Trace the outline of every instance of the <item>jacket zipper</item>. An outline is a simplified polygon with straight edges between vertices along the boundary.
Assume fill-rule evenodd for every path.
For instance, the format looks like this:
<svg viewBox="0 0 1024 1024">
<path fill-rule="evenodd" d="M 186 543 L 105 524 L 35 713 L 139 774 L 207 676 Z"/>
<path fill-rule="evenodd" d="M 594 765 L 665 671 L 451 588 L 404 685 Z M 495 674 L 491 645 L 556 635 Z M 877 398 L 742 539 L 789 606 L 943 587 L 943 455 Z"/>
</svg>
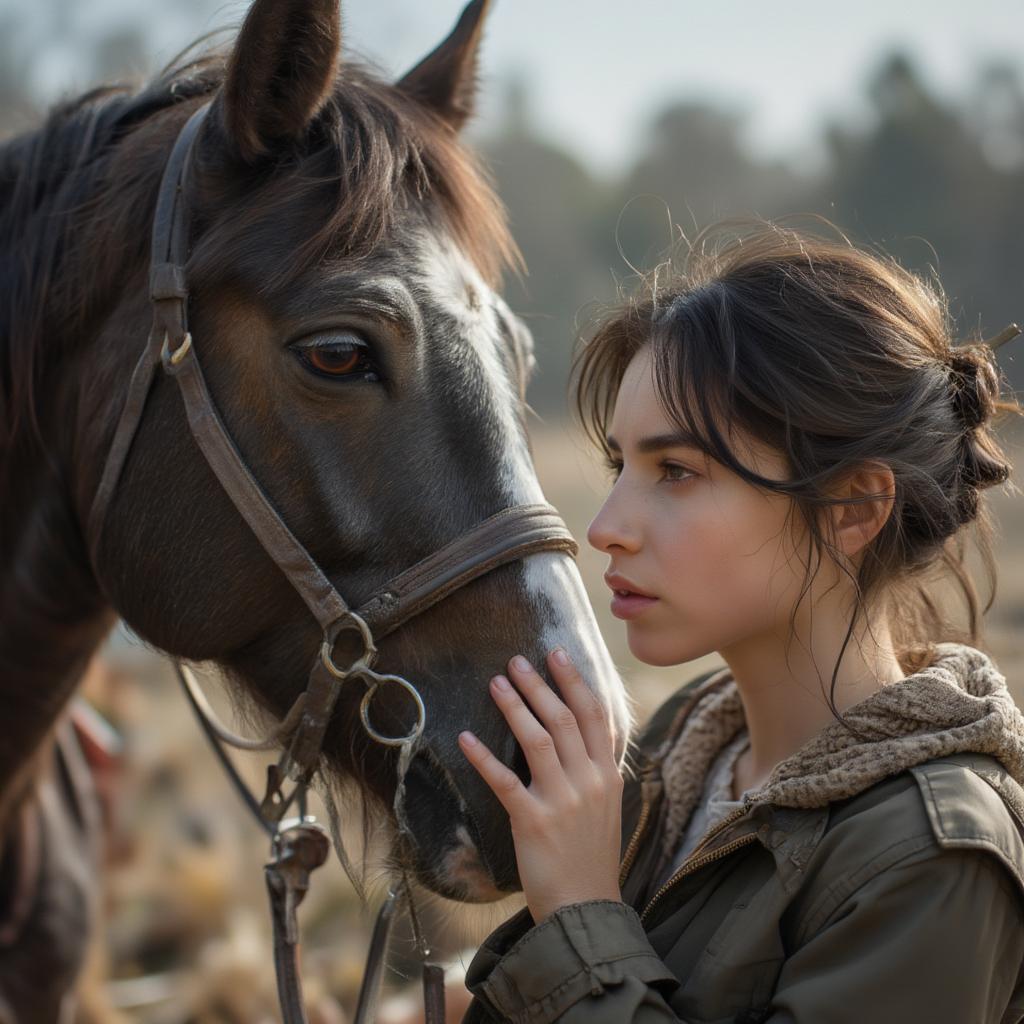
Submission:
<svg viewBox="0 0 1024 1024">
<path fill-rule="evenodd" d="M 641 771 L 641 812 L 620 866 L 619 885 L 623 886 L 636 857 L 645 831 L 649 823 L 650 814 L 654 801 L 650 794 L 660 781 L 660 764 L 647 762 Z M 676 722 L 675 739 L 681 734 L 689 714 L 704 696 L 717 686 L 720 681 L 721 671 L 701 686 L 696 694 L 691 697 L 685 711 Z M 681 870 L 668 881 L 656 894 L 644 910 L 644 914 L 657 899 L 683 875 L 691 860 L 688 860 Z M 716 835 L 734 819 L 732 815 L 720 823 L 718 828 L 708 835 L 691 856 L 695 855 Z M 737 817 L 744 812 L 733 812 Z"/>
<path fill-rule="evenodd" d="M 702 856 L 699 853 L 718 835 L 747 812 L 747 808 L 739 808 L 726 817 L 711 831 L 691 854 L 678 871 L 667 880 L 646 905 L 640 915 L 641 923 L 660 899 L 684 877 L 703 866 L 714 861 L 755 840 L 757 836 L 755 832 L 748 833 Z"/>
<path fill-rule="evenodd" d="M 643 835 L 646 830 L 654 803 L 651 792 L 654 788 L 652 781 L 655 771 L 651 765 L 641 771 L 641 809 L 636 826 L 627 847 L 620 866 L 619 879 L 619 886 L 623 886 L 637 855 Z"/>
<path fill-rule="evenodd" d="M 643 833 L 646 828 L 651 808 L 651 803 L 645 800 L 642 805 L 637 825 L 628 845 L 620 867 L 619 880 L 620 887 L 624 884 L 635 859 Z"/>
</svg>

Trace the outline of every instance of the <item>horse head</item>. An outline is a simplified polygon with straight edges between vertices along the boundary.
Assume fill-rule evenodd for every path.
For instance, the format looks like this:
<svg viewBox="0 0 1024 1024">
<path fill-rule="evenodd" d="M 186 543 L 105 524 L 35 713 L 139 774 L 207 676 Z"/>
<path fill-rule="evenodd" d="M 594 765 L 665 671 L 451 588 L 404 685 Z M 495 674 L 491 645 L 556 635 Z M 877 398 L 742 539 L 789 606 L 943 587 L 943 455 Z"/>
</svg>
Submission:
<svg viewBox="0 0 1024 1024">
<path fill-rule="evenodd" d="M 231 48 L 168 69 L 107 125 L 113 144 L 82 245 L 122 260 L 109 303 L 70 388 L 79 521 L 86 522 L 147 325 L 144 241 L 161 172 L 182 125 L 203 102 L 211 105 L 194 142 L 189 171 L 188 318 L 210 393 L 240 455 L 284 523 L 352 608 L 387 581 L 507 507 L 543 503 L 525 428 L 525 389 L 533 361 L 531 334 L 498 295 L 501 272 L 516 258 L 498 200 L 458 134 L 473 111 L 478 52 L 487 2 L 474 0 L 444 43 L 396 83 L 342 57 L 338 0 L 255 0 Z M 625 699 L 571 557 L 551 550 L 494 568 L 403 624 L 380 643 L 375 668 L 412 681 L 426 708 L 424 733 L 405 778 L 399 810 L 410 830 L 399 852 L 426 886 L 456 899 L 488 900 L 519 887 L 507 817 L 457 748 L 458 731 L 469 727 L 525 778 L 526 763 L 488 693 L 487 680 L 520 652 L 542 667 L 547 650 L 562 644 L 605 704 L 623 750 L 629 725 Z M 256 709 L 280 720 L 303 691 L 322 639 L 317 623 L 233 504 L 194 441 L 176 387 L 158 373 L 91 558 L 97 582 L 117 612 L 146 641 L 180 659 L 216 662 Z M 375 743 L 360 724 L 361 686 L 342 686 L 322 747 L 325 769 L 389 809 L 396 792 L 397 750 Z M 414 711 L 394 687 L 373 703 L 374 719 L 401 733 Z"/>
</svg>

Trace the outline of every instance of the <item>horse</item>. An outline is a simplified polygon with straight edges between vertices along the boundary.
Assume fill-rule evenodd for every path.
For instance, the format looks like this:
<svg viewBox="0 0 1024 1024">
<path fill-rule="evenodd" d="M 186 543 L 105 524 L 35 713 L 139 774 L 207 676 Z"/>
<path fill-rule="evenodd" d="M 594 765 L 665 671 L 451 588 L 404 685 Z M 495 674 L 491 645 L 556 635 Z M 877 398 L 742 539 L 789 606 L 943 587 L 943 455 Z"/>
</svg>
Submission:
<svg viewBox="0 0 1024 1024">
<path fill-rule="evenodd" d="M 396 82 L 344 55 L 338 0 L 254 0 L 232 42 L 196 54 L 194 43 L 142 87 L 105 85 L 53 106 L 41 126 L 0 145 L 0 491 L 0 705 L 5 710 L 0 762 L 0 833 L 11 844 L 41 762 L 87 662 L 119 617 L 149 645 L 182 661 L 215 663 L 240 706 L 262 721 L 281 722 L 303 690 L 323 639 L 304 602 L 253 533 L 195 443 L 174 384 L 157 374 L 95 545 L 87 526 L 147 327 L 147 248 L 161 176 L 177 136 L 200 106 L 210 107 L 193 145 L 189 183 L 188 315 L 213 399 L 240 455 L 281 519 L 354 608 L 391 578 L 510 506 L 543 503 L 527 435 L 525 390 L 535 362 L 530 331 L 499 296 L 501 279 L 519 260 L 500 202 L 460 132 L 473 113 L 487 0 L 473 0 L 445 41 Z M 623 752 L 631 713 L 571 556 L 549 550 L 498 566 L 403 624 L 379 645 L 378 668 L 414 680 L 428 714 L 398 802 L 409 832 L 394 854 L 420 884 L 456 901 L 491 901 L 520 888 L 506 815 L 458 751 L 457 732 L 469 727 L 525 779 L 525 759 L 487 693 L 486 681 L 519 651 L 539 665 L 553 646 L 565 646 L 606 709 Z M 394 825 L 398 749 L 375 743 L 360 726 L 360 687 L 342 687 L 324 736 L 318 766 L 339 790 L 351 784 Z M 84 944 L 89 881 L 54 872 L 37 886 L 36 912 L 50 889 L 65 892 L 32 935 L 40 958 L 58 949 L 64 958 L 49 987 L 71 987 Z M 49 1020 L 16 985 L 0 950 L 0 989 L 16 1020 Z M 399 694 L 379 696 L 374 720 L 408 725 Z"/>
</svg>

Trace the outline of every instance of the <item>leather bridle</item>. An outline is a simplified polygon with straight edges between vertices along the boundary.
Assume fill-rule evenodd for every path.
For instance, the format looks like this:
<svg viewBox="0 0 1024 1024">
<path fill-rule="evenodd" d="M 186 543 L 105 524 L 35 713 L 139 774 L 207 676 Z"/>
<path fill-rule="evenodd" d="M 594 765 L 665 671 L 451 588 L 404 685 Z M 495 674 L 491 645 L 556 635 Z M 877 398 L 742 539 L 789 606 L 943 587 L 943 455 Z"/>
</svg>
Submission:
<svg viewBox="0 0 1024 1024">
<path fill-rule="evenodd" d="M 296 960 L 297 932 L 295 909 L 308 887 L 309 872 L 325 861 L 329 847 L 324 830 L 304 813 L 305 794 L 319 763 L 325 734 L 342 687 L 350 681 L 362 681 L 366 687 L 359 710 L 363 726 L 376 742 L 401 747 L 405 764 L 424 729 L 427 711 L 415 686 L 400 676 L 376 673 L 373 667 L 378 641 L 466 584 L 500 566 L 539 552 L 556 551 L 575 556 L 578 547 L 556 511 L 548 505 L 508 506 L 389 581 L 357 609 L 351 608 L 283 521 L 241 457 L 212 400 L 187 323 L 188 206 L 186 188 L 193 143 L 212 103 L 207 102 L 191 115 L 177 137 L 160 183 L 153 224 L 149 284 L 154 317 L 146 346 L 132 374 L 126 398 L 88 518 L 87 533 L 90 554 L 98 576 L 100 546 L 106 517 L 159 370 L 177 382 L 193 437 L 205 459 L 273 562 L 281 569 L 321 627 L 322 639 L 305 688 L 269 738 L 252 741 L 239 738 L 215 721 L 185 669 L 174 663 L 206 731 L 222 755 L 221 742 L 253 750 L 284 744 L 280 760 L 268 770 L 268 786 L 262 801 L 246 800 L 272 838 L 273 861 L 266 866 L 274 922 L 276 970 L 285 1024 L 305 1024 Z M 368 712 L 375 693 L 386 686 L 399 686 L 416 707 L 417 720 L 405 736 L 386 736 L 374 728 Z M 396 900 L 394 893 L 380 912 L 356 1020 L 369 1020 L 383 952 Z M 443 1019 L 443 984 L 434 965 L 426 965 L 428 1018 Z M 359 655 L 344 668 L 335 662 L 336 641 L 345 632 L 355 632 L 361 648 Z M 301 810 L 298 819 L 286 820 L 284 815 L 296 800 Z M 286 794 L 286 779 L 295 785 Z"/>
</svg>

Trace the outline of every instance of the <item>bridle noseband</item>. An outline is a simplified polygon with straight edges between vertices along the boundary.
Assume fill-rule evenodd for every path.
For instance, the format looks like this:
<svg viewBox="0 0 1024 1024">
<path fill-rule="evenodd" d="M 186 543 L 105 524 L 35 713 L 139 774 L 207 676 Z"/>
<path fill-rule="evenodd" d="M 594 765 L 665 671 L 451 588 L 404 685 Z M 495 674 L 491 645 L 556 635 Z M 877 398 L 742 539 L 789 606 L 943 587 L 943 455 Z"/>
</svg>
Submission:
<svg viewBox="0 0 1024 1024">
<path fill-rule="evenodd" d="M 174 663 L 210 738 L 249 749 L 263 749 L 284 742 L 282 757 L 270 770 L 266 795 L 252 808 L 272 836 L 274 860 L 266 867 L 274 920 L 277 980 L 286 1024 L 305 1023 L 297 972 L 295 908 L 307 888 L 309 872 L 325 860 L 329 846 L 322 829 L 302 812 L 296 823 L 283 820 L 296 799 L 301 806 L 320 759 L 325 734 L 342 687 L 351 679 L 367 685 L 359 710 L 364 729 L 378 743 L 400 747 L 406 763 L 426 724 L 426 708 L 414 685 L 401 677 L 373 670 L 378 641 L 466 584 L 500 566 L 540 552 L 555 551 L 575 556 L 578 547 L 556 511 L 548 505 L 508 506 L 388 582 L 360 607 L 352 610 L 281 518 L 244 462 L 212 401 L 187 324 L 188 207 L 185 190 L 194 141 L 211 104 L 207 102 L 191 115 L 178 136 L 161 179 L 153 223 L 149 283 L 154 318 L 146 346 L 132 374 L 126 398 L 88 518 L 87 537 L 93 565 L 99 579 L 99 553 L 105 520 L 159 369 L 177 382 L 193 437 L 211 469 L 274 563 L 281 569 L 321 627 L 322 637 L 305 689 L 268 739 L 245 741 L 216 723 L 185 669 Z M 385 685 L 401 687 L 416 707 L 417 720 L 405 736 L 385 736 L 373 726 L 369 713 L 374 694 Z M 386 945 L 386 927 L 394 913 L 393 898 L 379 917 L 357 1021 L 367 1020 L 374 997 L 364 989 L 380 971 L 372 956 Z M 360 642 L 360 654 L 344 668 L 336 664 L 334 650 L 340 635 L 354 631 Z M 437 1014 L 437 987 L 427 995 Z M 290 793 L 283 792 L 286 778 L 295 784 Z"/>
</svg>

